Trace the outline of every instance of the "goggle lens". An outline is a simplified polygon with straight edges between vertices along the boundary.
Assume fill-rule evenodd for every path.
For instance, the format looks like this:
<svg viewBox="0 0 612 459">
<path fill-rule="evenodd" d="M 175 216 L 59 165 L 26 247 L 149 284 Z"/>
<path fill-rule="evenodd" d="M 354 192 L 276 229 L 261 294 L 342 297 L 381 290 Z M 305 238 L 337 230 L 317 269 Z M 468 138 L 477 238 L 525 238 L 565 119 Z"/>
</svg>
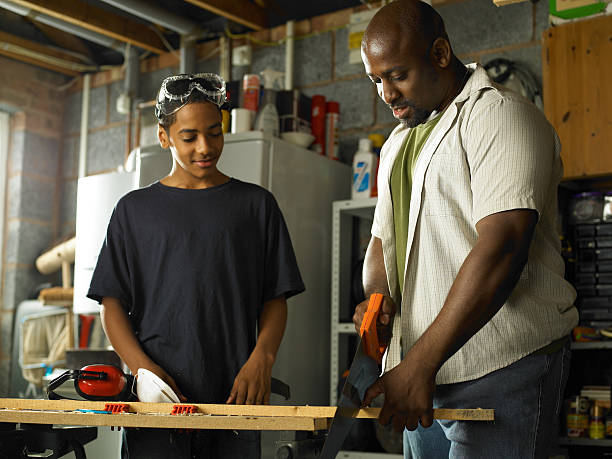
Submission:
<svg viewBox="0 0 612 459">
<path fill-rule="evenodd" d="M 156 107 L 156 115 L 158 118 L 162 115 L 169 115 L 175 112 L 183 106 L 187 101 L 192 92 L 196 89 L 204 94 L 205 98 L 220 107 L 226 102 L 226 92 L 224 79 L 215 74 L 206 74 L 186 75 L 187 74 L 169 77 L 164 80 L 158 95 Z"/>
</svg>

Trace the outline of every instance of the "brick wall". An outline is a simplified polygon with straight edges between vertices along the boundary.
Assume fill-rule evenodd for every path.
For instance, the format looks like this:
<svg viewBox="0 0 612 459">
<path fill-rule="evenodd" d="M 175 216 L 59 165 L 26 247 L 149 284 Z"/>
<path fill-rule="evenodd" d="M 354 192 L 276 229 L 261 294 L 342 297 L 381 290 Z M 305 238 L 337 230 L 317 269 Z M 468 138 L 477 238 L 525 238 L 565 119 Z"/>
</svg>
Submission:
<svg viewBox="0 0 612 459">
<path fill-rule="evenodd" d="M 36 286 L 45 281 L 56 280 L 57 276 L 41 276 L 34 266 L 35 259 L 57 240 L 59 220 L 59 197 L 58 178 L 59 156 L 62 140 L 62 116 L 64 105 L 64 90 L 60 87 L 67 80 L 63 76 L 8 59 L 0 58 L 0 107 L 11 113 L 8 158 L 7 171 L 5 214 L 5 227 L 3 231 L 3 252 L 0 303 L 0 394 L 7 394 L 8 386 L 14 313 L 19 303 L 32 295 Z"/>
</svg>

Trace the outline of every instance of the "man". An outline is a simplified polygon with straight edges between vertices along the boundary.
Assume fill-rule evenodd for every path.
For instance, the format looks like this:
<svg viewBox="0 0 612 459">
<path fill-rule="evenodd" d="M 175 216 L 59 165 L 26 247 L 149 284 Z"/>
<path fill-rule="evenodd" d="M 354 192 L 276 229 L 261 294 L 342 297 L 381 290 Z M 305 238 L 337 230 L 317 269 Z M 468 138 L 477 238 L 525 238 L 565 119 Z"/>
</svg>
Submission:
<svg viewBox="0 0 612 459">
<path fill-rule="evenodd" d="M 464 66 L 453 54 L 441 17 L 427 4 L 414 0 L 397 0 L 382 8 L 370 22 L 362 40 L 362 57 L 367 75 L 377 87 L 378 93 L 400 122 L 383 147 L 378 177 L 379 197 L 364 266 L 364 286 L 367 296 L 376 291 L 385 295 L 379 326 L 388 333 L 394 316 L 393 335 L 386 367 L 387 372 L 366 392 L 365 405 L 382 392 L 386 397 L 379 421 L 404 431 L 405 457 L 548 458 L 570 359 L 568 335 L 577 322 L 574 289 L 563 278 L 564 267 L 555 226 L 557 211 L 556 189 L 562 174 L 558 138 L 540 111 L 527 100 L 494 84 L 479 65 Z M 433 408 L 495 408 L 495 423 L 433 421 Z M 354 323 L 360 325 L 367 302 L 357 306 Z M 402 360 L 394 350 L 401 336 Z"/>
</svg>

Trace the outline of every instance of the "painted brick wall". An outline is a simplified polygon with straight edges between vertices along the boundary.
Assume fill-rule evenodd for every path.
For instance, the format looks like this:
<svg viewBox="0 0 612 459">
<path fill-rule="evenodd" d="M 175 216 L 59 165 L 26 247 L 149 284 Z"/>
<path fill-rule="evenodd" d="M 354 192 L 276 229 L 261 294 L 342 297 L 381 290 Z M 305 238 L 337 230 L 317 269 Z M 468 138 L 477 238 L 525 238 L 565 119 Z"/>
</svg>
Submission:
<svg viewBox="0 0 612 459">
<path fill-rule="evenodd" d="M 8 164 L 0 166 L 7 167 L 5 226 L 3 230 L 3 252 L 0 303 L 0 396 L 7 393 L 8 387 L 13 330 L 14 314 L 20 302 L 32 296 L 36 286 L 46 281 L 58 281 L 58 275 L 41 276 L 34 266 L 35 259 L 57 240 L 59 196 L 58 189 L 58 171 L 62 137 L 62 117 L 65 91 L 60 87 L 66 80 L 63 76 L 8 59 L 0 58 L 0 107 L 11 113 Z"/>
</svg>

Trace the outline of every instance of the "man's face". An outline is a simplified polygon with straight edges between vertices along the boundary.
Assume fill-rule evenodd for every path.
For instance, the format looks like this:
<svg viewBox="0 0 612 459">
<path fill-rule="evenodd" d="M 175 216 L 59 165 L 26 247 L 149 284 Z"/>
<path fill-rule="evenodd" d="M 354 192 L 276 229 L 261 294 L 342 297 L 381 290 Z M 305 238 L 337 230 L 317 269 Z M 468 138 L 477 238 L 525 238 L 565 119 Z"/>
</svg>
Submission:
<svg viewBox="0 0 612 459">
<path fill-rule="evenodd" d="M 170 148 L 175 162 L 180 168 L 176 168 L 177 172 L 186 179 L 194 179 L 198 180 L 209 179 L 219 174 L 216 166 L 222 151 L 224 143 L 221 114 L 215 105 L 210 102 L 189 103 L 176 112 L 176 121 L 170 126 L 168 133 L 160 127 L 159 134 L 160 142 L 164 148 Z"/>
<path fill-rule="evenodd" d="M 407 127 L 414 127 L 424 122 L 440 102 L 438 84 L 438 76 L 429 58 L 429 53 L 416 52 L 417 46 L 411 46 L 404 41 L 403 43 L 394 42 L 379 38 L 368 42 L 362 49 L 361 53 L 367 75 L 376 86 L 378 94 L 393 112 L 394 117 Z"/>
</svg>

